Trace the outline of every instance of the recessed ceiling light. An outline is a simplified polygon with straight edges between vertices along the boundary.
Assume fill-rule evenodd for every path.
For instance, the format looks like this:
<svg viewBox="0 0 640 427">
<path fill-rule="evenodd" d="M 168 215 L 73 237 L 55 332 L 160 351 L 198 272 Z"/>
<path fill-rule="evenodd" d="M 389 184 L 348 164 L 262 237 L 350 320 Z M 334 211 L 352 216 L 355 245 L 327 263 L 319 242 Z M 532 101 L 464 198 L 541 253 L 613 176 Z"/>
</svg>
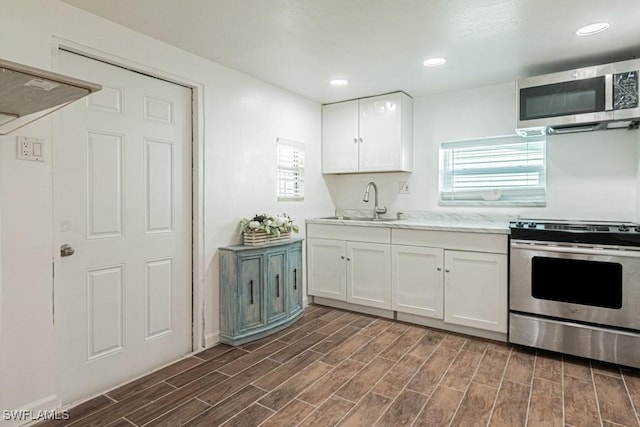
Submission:
<svg viewBox="0 0 640 427">
<path fill-rule="evenodd" d="M 438 57 L 432 57 L 434 58 L 429 58 L 424 61 L 423 64 L 426 67 L 431 67 L 444 65 L 447 61 L 446 58 Z"/>
<path fill-rule="evenodd" d="M 330 85 L 339 87 L 342 86 L 346 86 L 350 83 L 345 79 L 334 79 L 330 81 Z"/>
<path fill-rule="evenodd" d="M 595 34 L 603 31 L 609 28 L 609 24 L 605 22 L 600 22 L 596 23 L 593 23 L 582 27 L 576 30 L 575 33 L 576 35 L 583 36 Z"/>
</svg>

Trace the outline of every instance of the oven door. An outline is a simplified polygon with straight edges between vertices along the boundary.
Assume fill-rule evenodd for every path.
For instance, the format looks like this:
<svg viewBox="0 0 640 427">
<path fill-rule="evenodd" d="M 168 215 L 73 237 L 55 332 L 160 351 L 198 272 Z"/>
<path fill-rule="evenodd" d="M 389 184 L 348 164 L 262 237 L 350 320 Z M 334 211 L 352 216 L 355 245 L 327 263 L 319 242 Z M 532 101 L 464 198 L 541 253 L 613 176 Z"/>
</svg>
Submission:
<svg viewBox="0 0 640 427">
<path fill-rule="evenodd" d="M 640 330 L 640 286 L 636 283 L 640 278 L 640 251 L 608 248 L 579 247 L 552 243 L 512 240 L 510 247 L 510 310 L 526 313 Z"/>
</svg>

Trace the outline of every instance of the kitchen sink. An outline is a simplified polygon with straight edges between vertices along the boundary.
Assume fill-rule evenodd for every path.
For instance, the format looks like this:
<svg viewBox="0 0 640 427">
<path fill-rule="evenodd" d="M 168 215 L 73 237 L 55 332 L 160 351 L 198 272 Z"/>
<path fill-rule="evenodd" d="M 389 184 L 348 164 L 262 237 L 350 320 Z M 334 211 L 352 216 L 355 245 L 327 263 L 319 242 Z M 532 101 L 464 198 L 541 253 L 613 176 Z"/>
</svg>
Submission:
<svg viewBox="0 0 640 427">
<path fill-rule="evenodd" d="M 322 217 L 317 219 L 335 220 L 348 221 L 362 221 L 383 222 L 396 221 L 396 218 L 377 218 L 375 219 L 371 217 L 344 216 L 331 216 L 329 217 Z"/>
</svg>

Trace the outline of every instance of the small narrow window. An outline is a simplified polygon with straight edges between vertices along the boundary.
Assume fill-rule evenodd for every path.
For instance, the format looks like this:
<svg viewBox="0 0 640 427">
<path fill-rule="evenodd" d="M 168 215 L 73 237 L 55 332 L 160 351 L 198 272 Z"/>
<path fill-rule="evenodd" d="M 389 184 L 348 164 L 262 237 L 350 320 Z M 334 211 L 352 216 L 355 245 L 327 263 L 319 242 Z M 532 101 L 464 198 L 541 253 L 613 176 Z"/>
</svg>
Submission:
<svg viewBox="0 0 640 427">
<path fill-rule="evenodd" d="M 304 144 L 297 142 L 288 140 L 281 138 L 277 138 L 277 171 L 278 201 L 300 201 L 304 200 L 304 156 L 305 158 Z"/>
<path fill-rule="evenodd" d="M 546 199 L 545 169 L 546 165 L 545 152 L 545 136 L 527 137 L 511 135 L 506 136 L 467 140 L 443 142 L 440 147 L 440 205 L 487 205 L 505 205 L 538 206 L 545 205 Z"/>
</svg>

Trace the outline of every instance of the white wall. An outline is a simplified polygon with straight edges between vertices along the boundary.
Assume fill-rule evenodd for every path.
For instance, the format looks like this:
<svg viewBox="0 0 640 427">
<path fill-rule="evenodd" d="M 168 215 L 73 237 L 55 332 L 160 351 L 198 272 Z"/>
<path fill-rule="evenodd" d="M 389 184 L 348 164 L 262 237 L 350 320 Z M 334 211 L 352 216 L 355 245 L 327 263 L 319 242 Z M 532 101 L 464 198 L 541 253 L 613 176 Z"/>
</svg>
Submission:
<svg viewBox="0 0 640 427">
<path fill-rule="evenodd" d="M 333 205 L 320 173 L 320 106 L 313 102 L 124 28 L 54 0 L 2 0 L 3 11 L 0 17 L 0 58 L 52 70 L 52 37 L 56 36 L 101 52 L 197 82 L 204 86 L 205 247 L 206 289 L 205 336 L 214 341 L 218 331 L 218 247 L 239 242 L 238 223 L 242 217 L 264 212 L 279 213 L 286 210 L 302 226 L 304 218 L 332 213 Z M 57 399 L 56 346 L 52 321 L 52 286 L 51 261 L 53 257 L 56 226 L 53 222 L 53 170 L 51 161 L 54 117 L 40 121 L 0 139 L 0 215 L 1 221 L 0 344 L 0 409 L 29 408 L 42 404 L 49 407 Z M 302 203 L 277 203 L 275 189 L 275 139 L 280 136 L 306 143 L 306 200 Z M 44 138 L 46 162 L 38 163 L 15 160 L 16 134 Z"/>
<path fill-rule="evenodd" d="M 438 148 L 441 141 L 513 134 L 516 122 L 515 107 L 515 85 L 511 82 L 497 85 L 458 92 L 441 94 L 414 99 L 414 168 L 412 174 L 400 173 L 327 176 L 325 178 L 335 204 L 340 208 L 372 209 L 372 205 L 361 202 L 366 183 L 371 180 L 376 181 L 380 189 L 380 203 L 395 211 L 481 212 L 520 215 L 524 217 L 605 220 L 636 220 L 638 153 L 638 131 L 617 130 L 556 136 L 549 136 L 547 140 L 547 206 L 536 208 L 438 207 Z M 398 182 L 409 179 L 411 195 L 399 194 Z"/>
</svg>

